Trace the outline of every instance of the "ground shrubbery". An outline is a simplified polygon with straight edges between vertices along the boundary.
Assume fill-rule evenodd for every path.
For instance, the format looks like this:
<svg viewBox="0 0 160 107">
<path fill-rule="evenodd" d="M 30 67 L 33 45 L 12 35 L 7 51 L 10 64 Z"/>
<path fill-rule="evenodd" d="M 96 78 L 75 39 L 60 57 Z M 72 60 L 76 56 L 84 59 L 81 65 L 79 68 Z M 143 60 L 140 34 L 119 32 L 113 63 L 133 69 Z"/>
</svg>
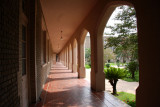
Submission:
<svg viewBox="0 0 160 107">
<path fill-rule="evenodd" d="M 135 77 L 133 80 L 132 75 L 129 71 L 126 71 L 126 75 L 125 78 L 122 79 L 128 82 L 139 82 L 139 71 L 135 71 L 135 75 L 134 73 Z"/>
<path fill-rule="evenodd" d="M 124 92 L 118 92 L 117 94 L 116 86 L 119 78 L 120 79 L 124 79 L 128 77 L 132 79 L 132 75 L 129 73 L 132 73 L 126 70 L 127 69 L 123 69 L 111 67 L 109 68 L 108 68 L 104 70 L 105 74 L 105 76 L 109 81 L 113 88 L 113 92 L 112 94 L 116 96 L 118 98 L 126 103 L 132 107 L 136 107 L 135 96 L 136 95 Z M 136 79 L 136 74 L 135 77 Z"/>
<path fill-rule="evenodd" d="M 126 103 L 132 107 L 136 107 L 135 95 L 133 94 L 128 93 L 124 92 L 119 92 L 117 93 L 116 87 L 118 80 L 118 79 L 122 79 L 130 82 L 135 81 L 139 81 L 139 73 L 138 71 L 134 71 L 134 79 L 132 75 L 133 75 L 133 72 L 129 71 L 129 69 L 120 68 L 108 67 L 109 68 L 105 69 L 104 68 L 105 76 L 109 81 L 110 83 L 113 87 L 113 92 L 112 94 L 116 96 L 118 98 Z"/>
<path fill-rule="evenodd" d="M 86 69 L 90 69 L 92 67 L 90 65 L 86 64 L 85 67 Z"/>
<path fill-rule="evenodd" d="M 128 93 L 124 92 L 118 92 L 118 96 L 116 96 L 117 98 L 123 101 L 132 107 L 136 107 L 135 95 L 133 94 Z"/>
<path fill-rule="evenodd" d="M 127 63 L 122 63 L 120 64 L 126 67 L 120 69 L 124 69 L 125 70 L 125 74 L 126 74 L 124 78 L 121 78 L 124 80 L 130 82 L 139 82 L 139 76 L 138 63 L 134 61 L 132 61 L 128 63 L 126 64 Z M 106 63 L 105 68 L 104 66 L 105 69 L 113 66 L 116 66 L 116 63 Z"/>
</svg>

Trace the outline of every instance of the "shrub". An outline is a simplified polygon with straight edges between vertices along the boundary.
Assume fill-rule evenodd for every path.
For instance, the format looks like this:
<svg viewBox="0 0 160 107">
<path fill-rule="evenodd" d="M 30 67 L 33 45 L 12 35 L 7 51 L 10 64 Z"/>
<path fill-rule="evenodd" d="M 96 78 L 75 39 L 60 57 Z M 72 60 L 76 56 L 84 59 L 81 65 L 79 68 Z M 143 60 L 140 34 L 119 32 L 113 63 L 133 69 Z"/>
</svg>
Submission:
<svg viewBox="0 0 160 107">
<path fill-rule="evenodd" d="M 117 59 L 116 64 L 119 68 L 120 66 L 120 61 L 118 60 Z"/>
<path fill-rule="evenodd" d="M 90 66 L 86 64 L 85 67 L 86 69 L 90 69 L 91 67 Z"/>
<path fill-rule="evenodd" d="M 116 95 L 117 94 L 116 85 L 118 81 L 118 79 L 121 79 L 125 77 L 125 69 L 116 68 L 112 67 L 109 68 L 104 70 L 105 72 L 105 76 L 109 81 L 110 83 L 113 87 L 113 95 Z"/>
<path fill-rule="evenodd" d="M 89 61 L 88 64 L 91 68 L 91 61 Z"/>
<path fill-rule="evenodd" d="M 110 66 L 109 62 L 107 65 L 106 63 L 106 67 L 109 68 Z"/>
<path fill-rule="evenodd" d="M 135 77 L 133 80 L 132 77 L 131 71 L 130 73 L 127 69 L 126 72 L 126 77 L 122 79 L 128 82 L 139 82 L 139 71 L 135 71 L 135 75 L 134 73 Z"/>
<path fill-rule="evenodd" d="M 138 68 L 138 63 L 136 61 L 132 61 L 130 62 L 126 65 L 126 69 L 130 72 L 131 72 L 132 76 L 132 79 L 135 79 L 135 72 Z"/>
</svg>

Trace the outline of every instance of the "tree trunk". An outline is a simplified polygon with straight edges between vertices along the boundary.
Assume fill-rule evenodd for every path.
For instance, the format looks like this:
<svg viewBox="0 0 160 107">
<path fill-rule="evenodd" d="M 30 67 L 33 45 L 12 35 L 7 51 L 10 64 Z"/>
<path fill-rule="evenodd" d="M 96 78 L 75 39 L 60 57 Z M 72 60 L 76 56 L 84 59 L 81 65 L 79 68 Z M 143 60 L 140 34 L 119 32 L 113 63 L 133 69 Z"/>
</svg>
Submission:
<svg viewBox="0 0 160 107">
<path fill-rule="evenodd" d="M 136 73 L 132 72 L 132 79 L 135 79 L 135 74 Z"/>
<path fill-rule="evenodd" d="M 116 95 L 117 94 L 116 85 L 113 85 L 113 95 Z"/>
<path fill-rule="evenodd" d="M 117 95 L 116 85 L 118 80 L 119 79 L 114 79 L 113 88 L 113 95 Z"/>
</svg>

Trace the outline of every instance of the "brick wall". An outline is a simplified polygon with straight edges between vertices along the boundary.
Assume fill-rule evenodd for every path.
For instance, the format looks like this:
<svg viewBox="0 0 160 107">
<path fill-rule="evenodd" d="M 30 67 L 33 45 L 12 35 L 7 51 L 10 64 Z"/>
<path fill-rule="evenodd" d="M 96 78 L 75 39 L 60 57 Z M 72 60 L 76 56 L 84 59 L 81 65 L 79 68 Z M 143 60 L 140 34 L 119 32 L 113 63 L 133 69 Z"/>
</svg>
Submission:
<svg viewBox="0 0 160 107">
<path fill-rule="evenodd" d="M 18 107 L 20 99 L 18 95 L 18 91 L 17 74 L 19 70 L 19 61 L 18 63 L 19 57 L 18 41 L 19 39 L 19 0 L 1 0 L 0 3 L 0 107 L 10 107 L 11 105 L 14 107 Z"/>
<path fill-rule="evenodd" d="M 36 101 L 36 90 L 37 88 L 35 74 L 36 76 L 36 67 L 35 58 L 36 60 L 35 55 L 36 57 L 35 49 L 36 47 L 35 42 L 36 40 L 35 35 L 36 33 L 35 28 L 36 24 L 35 26 L 36 21 L 35 23 L 36 17 L 35 19 L 36 11 L 35 9 L 36 5 L 36 1 L 30 0 L 29 6 L 28 10 L 29 8 L 29 24 L 28 22 L 29 29 L 28 36 L 30 37 L 28 41 L 29 47 L 29 64 L 30 62 L 29 67 L 29 84 L 30 84 L 29 88 L 30 86 L 29 91 L 29 99 L 30 101 L 28 102 L 33 103 L 37 102 Z"/>
<path fill-rule="evenodd" d="M 41 6 L 39 0 L 37 3 L 37 14 L 36 18 L 37 16 L 36 22 L 37 20 L 36 24 L 37 28 L 36 26 L 36 60 L 37 72 L 36 70 L 37 74 L 36 72 L 37 76 L 36 74 L 37 80 L 37 97 L 38 99 L 43 89 L 43 87 L 45 83 L 46 79 L 50 69 L 51 69 L 51 56 L 49 60 L 48 61 L 49 54 L 50 56 L 52 55 L 51 52 L 51 43 L 50 46 L 48 46 L 50 39 L 49 41 L 49 36 L 47 30 L 47 26 L 46 28 L 45 21 L 43 15 Z M 42 43 L 44 43 L 42 39 L 43 31 L 46 31 L 46 50 L 42 50 L 45 48 L 41 48 L 45 45 Z M 46 51 L 46 63 L 42 63 L 43 51 Z M 50 47 L 49 51 L 48 48 L 49 47 Z"/>
<path fill-rule="evenodd" d="M 52 62 L 53 63 L 51 59 L 52 59 L 52 56 L 51 43 L 47 43 L 49 42 L 49 37 L 47 33 L 46 35 L 46 55 L 48 55 L 48 45 L 47 44 L 51 44 L 49 46 L 50 47 L 49 51 L 50 55 L 49 60 L 48 62 L 48 56 L 46 56 L 46 63 L 42 63 L 43 61 L 43 51 L 44 42 L 42 38 L 43 31 L 45 31 L 47 32 L 47 28 L 45 24 L 45 22 L 41 8 L 41 6 L 39 0 L 34 1 L 30 0 L 29 11 L 30 15 L 29 22 L 29 36 L 30 38 L 28 42 L 30 46 L 29 47 L 29 61 L 30 59 L 29 66 L 29 78 L 30 96 L 29 94 L 30 103 L 36 103 L 37 100 L 38 102 L 41 93 L 43 89 L 43 85 L 44 85 L 48 74 L 51 67 Z"/>
</svg>

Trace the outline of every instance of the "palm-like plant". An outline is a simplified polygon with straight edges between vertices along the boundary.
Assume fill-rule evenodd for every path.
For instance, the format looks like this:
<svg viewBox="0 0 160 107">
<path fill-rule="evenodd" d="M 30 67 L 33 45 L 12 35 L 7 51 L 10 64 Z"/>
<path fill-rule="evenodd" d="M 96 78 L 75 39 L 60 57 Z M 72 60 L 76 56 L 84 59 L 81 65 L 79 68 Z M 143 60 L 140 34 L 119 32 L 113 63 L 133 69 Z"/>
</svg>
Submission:
<svg viewBox="0 0 160 107">
<path fill-rule="evenodd" d="M 117 95 L 117 91 L 116 86 L 119 78 L 120 79 L 121 79 L 125 77 L 126 76 L 125 69 L 116 68 L 112 67 L 109 68 L 104 70 L 105 72 L 105 76 L 109 81 L 113 88 L 113 95 Z"/>
</svg>

